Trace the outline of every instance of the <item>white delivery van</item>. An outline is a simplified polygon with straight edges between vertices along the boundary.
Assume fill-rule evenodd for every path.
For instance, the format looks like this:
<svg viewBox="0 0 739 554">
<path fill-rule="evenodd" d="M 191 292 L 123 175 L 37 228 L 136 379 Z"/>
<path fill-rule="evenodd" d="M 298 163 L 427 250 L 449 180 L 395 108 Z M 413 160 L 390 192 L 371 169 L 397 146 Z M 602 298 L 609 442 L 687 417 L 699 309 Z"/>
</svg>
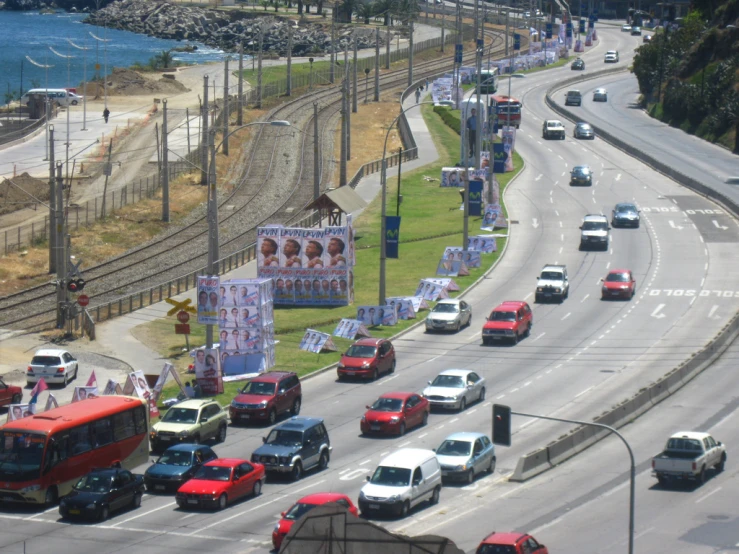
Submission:
<svg viewBox="0 0 739 554">
<path fill-rule="evenodd" d="M 404 518 L 414 506 L 428 500 L 431 505 L 438 503 L 441 489 L 441 469 L 435 453 L 431 450 L 408 448 L 396 451 L 382 460 L 371 477 L 367 477 L 368 481 L 360 491 L 358 503 L 362 514 L 381 513 L 391 513 Z"/>
<path fill-rule="evenodd" d="M 48 96 L 50 100 L 62 106 L 76 105 L 82 102 L 83 98 L 76 94 L 65 89 L 54 89 L 36 88 L 30 90 L 21 97 L 20 101 L 21 105 L 28 105 L 31 95 L 45 96 L 44 95 Z"/>
</svg>

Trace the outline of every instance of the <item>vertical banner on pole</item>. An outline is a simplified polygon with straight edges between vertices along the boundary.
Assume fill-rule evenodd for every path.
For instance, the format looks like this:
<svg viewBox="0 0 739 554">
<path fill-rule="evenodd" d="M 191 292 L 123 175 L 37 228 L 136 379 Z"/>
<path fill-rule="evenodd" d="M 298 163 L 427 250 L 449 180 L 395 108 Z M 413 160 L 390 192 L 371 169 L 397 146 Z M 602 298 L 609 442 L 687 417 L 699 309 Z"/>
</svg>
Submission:
<svg viewBox="0 0 739 554">
<path fill-rule="evenodd" d="M 507 154 L 505 150 L 505 145 L 502 142 L 498 143 L 493 143 L 493 169 L 494 173 L 506 173 L 506 166 Z"/>
<path fill-rule="evenodd" d="M 514 50 L 518 51 L 519 49 L 520 51 L 521 43 L 521 35 L 517 33 L 514 33 Z"/>
<path fill-rule="evenodd" d="M 552 39 L 553 28 L 552 23 L 547 23 L 546 26 L 546 38 L 548 39 Z"/>
<path fill-rule="evenodd" d="M 469 182 L 469 195 L 468 212 L 470 216 L 482 216 L 483 185 L 483 181 L 479 180 L 473 180 Z"/>
<path fill-rule="evenodd" d="M 398 259 L 399 241 L 399 232 L 401 217 L 397 216 L 386 216 L 386 233 L 385 240 L 386 258 Z"/>
</svg>

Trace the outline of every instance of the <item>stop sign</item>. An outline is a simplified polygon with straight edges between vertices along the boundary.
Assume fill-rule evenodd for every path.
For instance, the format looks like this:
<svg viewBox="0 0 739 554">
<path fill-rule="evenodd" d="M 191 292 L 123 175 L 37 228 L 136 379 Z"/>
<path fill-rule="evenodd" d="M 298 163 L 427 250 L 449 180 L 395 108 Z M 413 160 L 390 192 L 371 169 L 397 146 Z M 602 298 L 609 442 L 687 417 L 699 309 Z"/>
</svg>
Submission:
<svg viewBox="0 0 739 554">
<path fill-rule="evenodd" d="M 189 313 L 183 310 L 178 312 L 177 317 L 178 321 L 179 321 L 184 324 L 188 322 L 190 318 Z"/>
<path fill-rule="evenodd" d="M 84 307 L 88 305 L 90 300 L 89 296 L 82 294 L 77 298 L 77 302 L 80 306 Z"/>
</svg>

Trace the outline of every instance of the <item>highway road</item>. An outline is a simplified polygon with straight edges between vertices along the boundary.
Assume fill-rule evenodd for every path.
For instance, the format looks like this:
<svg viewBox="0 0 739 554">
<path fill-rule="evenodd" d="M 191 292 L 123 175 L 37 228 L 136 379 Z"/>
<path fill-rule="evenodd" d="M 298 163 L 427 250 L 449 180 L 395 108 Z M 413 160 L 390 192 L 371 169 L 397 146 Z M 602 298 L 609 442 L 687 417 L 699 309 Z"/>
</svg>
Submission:
<svg viewBox="0 0 739 554">
<path fill-rule="evenodd" d="M 712 338 L 739 308 L 736 282 L 738 229 L 735 221 L 707 200 L 693 194 L 599 140 L 586 143 L 572 139 L 570 123 L 566 141 L 542 141 L 541 120 L 553 117 L 542 96 L 551 83 L 573 75 L 568 67 L 534 74 L 512 82 L 513 94 L 525 100 L 524 120 L 516 146 L 528 165 L 505 195 L 512 226 L 507 252 L 495 270 L 465 297 L 473 306 L 473 325 L 455 335 L 429 336 L 419 328 L 396 340 L 398 371 L 374 383 L 337 383 L 332 372 L 304 381 L 303 415 L 324 416 L 334 448 L 328 470 L 306 475 L 300 482 L 270 481 L 259 498 L 246 500 L 219 513 L 189 513 L 176 510 L 172 496 L 146 496 L 139 511 L 122 513 L 99 525 L 70 525 L 60 521 L 55 509 L 39 513 L 0 508 L 0 551 L 101 553 L 133 548 L 140 552 L 267 552 L 270 547 L 270 534 L 279 514 L 305 493 L 337 490 L 356 498 L 364 480 L 383 456 L 402 446 L 434 448 L 452 431 L 489 431 L 491 404 L 495 401 L 511 405 L 516 410 L 567 418 L 590 419 L 661 376 Z M 569 429 L 568 425 L 515 418 L 513 447 L 499 450 L 497 471 L 468 486 L 445 486 L 438 507 L 420 507 L 403 521 L 385 520 L 381 524 L 412 536 L 432 532 L 447 535 L 468 551 L 491 530 L 530 529 L 554 552 L 613 552 L 624 549 L 626 523 L 622 480 L 627 466 L 621 444 L 610 440 L 554 471 L 519 486 L 506 481 L 520 456 L 544 445 Z M 460 366 L 478 371 L 487 380 L 487 399 L 459 414 L 433 413 L 426 427 L 396 438 L 362 438 L 358 425 L 365 406 L 383 392 L 394 390 L 420 391 L 440 370 Z M 570 298 L 560 305 L 535 305 L 533 334 L 515 347 L 481 347 L 480 329 L 486 313 L 502 300 L 523 299 L 532 302 L 536 276 L 545 263 L 567 264 L 571 281 Z M 614 229 L 608 252 L 579 252 L 579 225 L 583 214 L 609 212 L 617 201 L 633 200 L 643 208 L 640 229 Z M 686 495 L 650 491 L 639 513 L 654 518 L 639 540 L 652 541 L 656 551 L 665 552 L 682 540 L 683 528 L 658 520 L 659 506 L 674 510 L 674 517 L 688 522 L 691 508 L 703 491 Z M 732 393 L 727 370 L 715 379 L 700 377 L 706 391 L 692 383 L 684 394 L 699 394 L 678 425 L 699 428 L 720 413 L 722 399 Z M 659 449 L 677 424 L 666 402 L 642 421 L 658 421 L 638 434 L 640 464 Z M 637 296 L 630 302 L 601 302 L 599 281 L 609 269 L 632 268 L 637 278 Z M 227 443 L 214 447 L 220 456 L 249 457 L 268 429 L 230 427 Z M 601 43 L 584 57 L 590 66 L 601 63 L 606 49 L 619 49 L 626 64 L 625 50 L 636 41 L 614 30 L 601 29 Z M 569 188 L 568 171 L 576 164 L 589 164 L 596 173 L 592 188 Z M 566 511 L 592 497 L 593 507 L 577 517 L 566 516 Z M 711 481 L 704 491 L 734 475 L 730 461 L 727 473 Z M 652 486 L 640 472 L 641 492 Z M 705 540 L 706 530 L 697 530 L 695 541 Z M 587 534 L 591 541 L 585 543 L 573 528 Z M 737 517 L 725 500 L 730 522 Z M 690 425 L 690 413 L 701 417 Z M 685 210 L 703 210 L 701 217 Z"/>
</svg>

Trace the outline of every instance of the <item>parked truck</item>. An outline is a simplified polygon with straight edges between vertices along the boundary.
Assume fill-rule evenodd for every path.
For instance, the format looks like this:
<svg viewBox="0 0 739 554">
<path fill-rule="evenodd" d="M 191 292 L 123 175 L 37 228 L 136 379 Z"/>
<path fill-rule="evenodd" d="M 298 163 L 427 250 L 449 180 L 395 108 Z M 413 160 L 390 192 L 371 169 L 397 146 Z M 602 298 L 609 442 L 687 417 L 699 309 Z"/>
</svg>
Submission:
<svg viewBox="0 0 739 554">
<path fill-rule="evenodd" d="M 713 468 L 718 472 L 723 472 L 727 458 L 725 446 L 721 443 L 715 440 L 710 434 L 701 432 L 678 432 L 669 438 L 664 451 L 653 458 L 652 463 L 653 475 L 657 478 L 660 485 L 664 486 L 674 480 L 693 480 L 700 484 L 705 483 L 707 471 Z"/>
</svg>

